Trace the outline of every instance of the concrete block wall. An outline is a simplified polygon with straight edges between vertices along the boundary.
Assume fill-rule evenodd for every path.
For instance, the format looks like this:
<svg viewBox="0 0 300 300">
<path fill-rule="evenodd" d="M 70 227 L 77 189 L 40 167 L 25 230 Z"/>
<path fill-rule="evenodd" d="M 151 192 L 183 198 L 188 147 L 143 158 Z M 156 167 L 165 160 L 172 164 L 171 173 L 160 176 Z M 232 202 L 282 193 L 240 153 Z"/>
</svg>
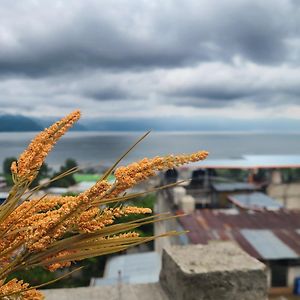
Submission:
<svg viewBox="0 0 300 300">
<path fill-rule="evenodd" d="M 176 300 L 217 300 L 263 300 L 267 299 L 267 277 L 265 265 L 251 257 L 235 245 L 228 242 L 217 242 L 205 246 L 201 245 L 178 247 L 173 247 L 164 251 L 163 255 L 162 266 L 160 277 L 160 283 L 171 299 Z"/>
</svg>

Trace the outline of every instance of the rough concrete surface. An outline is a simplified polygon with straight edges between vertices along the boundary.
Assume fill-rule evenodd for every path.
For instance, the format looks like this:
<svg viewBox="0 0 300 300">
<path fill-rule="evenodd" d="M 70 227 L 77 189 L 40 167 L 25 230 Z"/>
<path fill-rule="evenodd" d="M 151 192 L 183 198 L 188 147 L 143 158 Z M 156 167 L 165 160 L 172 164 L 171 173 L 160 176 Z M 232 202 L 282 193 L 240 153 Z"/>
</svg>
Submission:
<svg viewBox="0 0 300 300">
<path fill-rule="evenodd" d="M 160 282 L 163 288 L 168 292 L 170 299 L 179 300 L 203 300 L 263 300 L 267 299 L 267 279 L 264 264 L 251 257 L 232 243 L 227 242 L 207 244 L 206 246 L 200 245 L 181 247 L 173 247 L 164 251 L 163 255 L 162 270 L 160 276 Z"/>
<path fill-rule="evenodd" d="M 46 296 L 46 300 L 112 300 L 165 300 L 169 300 L 159 284 L 160 283 L 153 283 L 151 284 L 128 285 L 114 286 L 93 287 L 71 288 L 63 289 L 43 290 L 44 295 Z"/>
</svg>

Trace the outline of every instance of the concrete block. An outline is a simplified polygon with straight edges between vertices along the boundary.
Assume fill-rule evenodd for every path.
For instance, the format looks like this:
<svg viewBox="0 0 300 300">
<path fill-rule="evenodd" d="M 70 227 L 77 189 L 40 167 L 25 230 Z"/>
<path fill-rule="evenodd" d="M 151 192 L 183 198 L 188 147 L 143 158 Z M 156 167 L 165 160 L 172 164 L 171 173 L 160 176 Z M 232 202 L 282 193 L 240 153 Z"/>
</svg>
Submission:
<svg viewBox="0 0 300 300">
<path fill-rule="evenodd" d="M 217 242 L 206 245 L 196 245 L 181 247 L 174 247 L 164 250 L 162 265 L 162 270 L 160 276 L 160 282 L 162 286 L 169 295 L 170 299 L 177 300 L 259 300 L 263 300 L 267 299 L 267 282 L 266 269 L 265 265 L 250 256 L 233 243 L 229 242 Z"/>
</svg>

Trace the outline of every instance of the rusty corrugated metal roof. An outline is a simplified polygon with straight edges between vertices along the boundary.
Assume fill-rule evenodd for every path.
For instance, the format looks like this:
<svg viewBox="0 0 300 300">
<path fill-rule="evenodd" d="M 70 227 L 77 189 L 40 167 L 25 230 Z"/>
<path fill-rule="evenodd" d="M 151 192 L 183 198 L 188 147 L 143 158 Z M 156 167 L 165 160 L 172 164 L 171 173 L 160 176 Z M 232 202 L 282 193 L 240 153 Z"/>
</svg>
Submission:
<svg viewBox="0 0 300 300">
<path fill-rule="evenodd" d="M 292 258 L 300 257 L 300 234 L 298 233 L 300 228 L 300 211 L 281 210 L 273 211 L 246 211 L 234 209 L 203 209 L 195 211 L 192 215 L 180 217 L 179 220 L 184 229 L 189 231 L 187 234 L 191 243 L 196 244 L 206 244 L 212 240 L 232 240 L 236 242 L 247 252 L 251 255 L 259 259 L 269 259 Z M 265 232 L 268 236 L 272 237 L 272 244 L 262 238 L 252 239 L 253 235 L 245 236 L 245 230 L 252 230 L 252 233 L 262 236 L 260 233 Z M 272 247 L 276 247 L 276 254 L 272 255 L 267 254 Z M 264 247 L 269 247 L 271 248 L 263 251 Z"/>
</svg>

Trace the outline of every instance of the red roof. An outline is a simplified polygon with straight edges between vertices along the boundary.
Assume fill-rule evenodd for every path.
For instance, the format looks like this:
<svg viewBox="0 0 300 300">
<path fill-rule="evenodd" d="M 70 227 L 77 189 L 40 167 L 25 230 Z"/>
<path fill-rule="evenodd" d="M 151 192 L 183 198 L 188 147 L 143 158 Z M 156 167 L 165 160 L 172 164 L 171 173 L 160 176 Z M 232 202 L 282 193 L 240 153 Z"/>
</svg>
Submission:
<svg viewBox="0 0 300 300">
<path fill-rule="evenodd" d="M 300 256 L 300 211 L 290 210 L 262 211 L 250 211 L 231 209 L 203 209 L 197 210 L 192 214 L 178 218 L 181 224 L 184 229 L 189 231 L 187 234 L 191 243 L 196 244 L 206 244 L 212 240 L 232 240 L 236 242 L 247 252 L 251 255 L 260 259 L 264 259 L 256 248 L 257 246 L 246 238 L 243 233 L 245 229 L 262 230 L 267 230 L 274 234 L 274 236 Z"/>
</svg>

